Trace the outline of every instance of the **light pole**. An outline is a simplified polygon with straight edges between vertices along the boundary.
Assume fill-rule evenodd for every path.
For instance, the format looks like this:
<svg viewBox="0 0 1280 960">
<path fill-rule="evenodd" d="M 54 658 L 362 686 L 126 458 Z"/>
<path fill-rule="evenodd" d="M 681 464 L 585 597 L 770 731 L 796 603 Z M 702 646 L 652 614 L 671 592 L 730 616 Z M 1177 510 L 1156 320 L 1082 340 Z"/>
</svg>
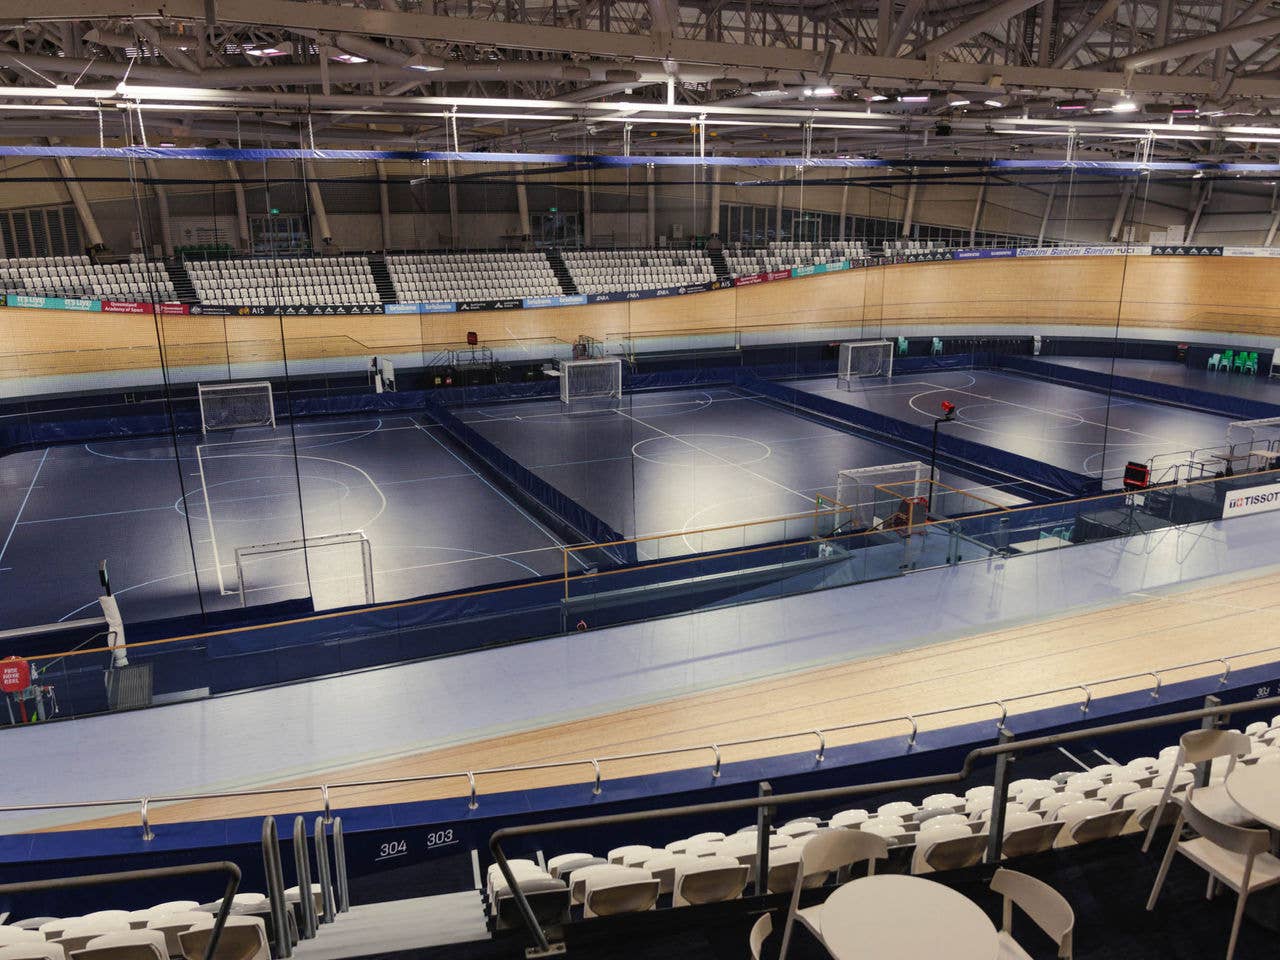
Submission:
<svg viewBox="0 0 1280 960">
<path fill-rule="evenodd" d="M 929 475 L 926 514 L 926 521 L 932 509 L 932 502 L 933 484 L 936 467 L 936 460 L 938 436 L 938 429 L 941 424 L 955 421 L 956 411 L 955 403 L 944 399 L 941 403 L 943 415 L 934 419 L 932 434 L 931 456 L 929 467 Z"/>
</svg>

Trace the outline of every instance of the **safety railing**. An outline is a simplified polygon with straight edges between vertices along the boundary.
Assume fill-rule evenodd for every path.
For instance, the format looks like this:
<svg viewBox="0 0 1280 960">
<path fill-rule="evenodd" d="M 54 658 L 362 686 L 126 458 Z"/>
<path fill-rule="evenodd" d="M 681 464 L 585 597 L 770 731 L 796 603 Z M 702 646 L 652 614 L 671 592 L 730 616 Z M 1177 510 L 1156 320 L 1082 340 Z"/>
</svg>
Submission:
<svg viewBox="0 0 1280 960">
<path fill-rule="evenodd" d="M 150 820 L 151 806 L 158 803 L 173 804 L 199 801 L 312 794 L 310 810 L 318 806 L 326 826 L 335 823 L 335 793 L 371 788 L 453 781 L 465 782 L 468 810 L 479 810 L 481 793 L 478 784 L 480 778 L 589 767 L 589 778 L 578 782 L 589 786 L 592 797 L 604 795 L 607 766 L 661 758 L 702 755 L 709 761 L 701 766 L 714 779 L 721 777 L 725 753 L 735 748 L 804 740 L 814 742 L 813 763 L 823 764 L 836 735 L 879 728 L 900 728 L 906 735 L 902 752 L 909 754 L 917 748 L 922 721 L 988 711 L 996 734 L 1008 733 L 1011 706 L 1073 693 L 1081 716 L 1088 716 L 1100 691 L 1148 678 L 1150 700 L 1159 701 L 1169 676 L 1217 664 L 1216 683 L 1220 689 L 1228 683 L 1236 662 L 1265 658 L 1258 666 L 1275 659 L 1280 652 L 1280 644 L 1243 652 L 1060 686 L 1050 689 L 965 703 L 961 705 L 849 723 L 789 730 L 781 733 L 638 752 L 575 758 L 561 761 L 469 769 L 402 777 L 332 781 L 292 786 L 126 798 L 0 806 L 0 814 L 124 807 L 138 809 L 142 840 L 151 841 L 156 836 Z"/>
<path fill-rule="evenodd" d="M 537 920 L 511 868 L 502 842 L 518 838 L 592 828 L 610 827 L 683 817 L 756 811 L 760 838 L 756 878 L 769 877 L 769 836 L 773 808 L 799 804 L 820 804 L 854 797 L 926 788 L 933 789 L 963 782 L 973 774 L 980 761 L 996 760 L 986 862 L 999 862 L 1009 781 L 1008 759 L 1019 754 L 1083 740 L 1199 721 L 1218 725 L 1226 718 L 1241 712 L 1280 708 L 1280 696 L 1228 705 L 1219 704 L 1209 697 L 1205 708 L 1014 741 L 1002 733 L 1000 743 L 971 750 L 957 772 L 776 795 L 765 786 L 758 797 L 547 822 L 500 828 L 491 835 L 489 849 L 509 888 L 538 951 L 545 952 L 550 948 L 548 937 Z"/>
<path fill-rule="evenodd" d="M 1075 531 L 1076 521 L 1092 512 L 1119 508 L 1148 515 L 1170 528 L 1216 517 L 1217 477 L 1153 486 L 1136 494 L 1122 490 L 1059 503 L 1000 506 L 967 513 L 989 487 L 960 492 L 940 487 L 934 513 L 924 522 L 911 515 L 900 544 L 895 546 L 892 529 L 846 531 L 850 509 L 818 497 L 812 510 L 780 517 L 648 535 L 601 544 L 554 546 L 511 554 L 513 578 L 523 569 L 535 574 L 533 556 L 544 556 L 542 569 L 560 568 L 553 577 L 492 584 L 464 591 L 378 604 L 355 613 L 383 615 L 375 638 L 429 627 L 421 608 L 465 600 L 550 611 L 548 616 L 517 623 L 512 639 L 530 639 L 569 631 L 577 624 L 617 623 L 651 613 L 626 606 L 635 589 L 698 583 L 713 585 L 727 577 L 822 569 L 822 577 L 779 582 L 777 596 L 880 579 L 944 565 L 1064 547 L 1126 534 L 1123 528 L 1096 529 L 1084 536 Z M 161 653 L 272 629 L 291 628 L 354 616 L 349 609 L 311 614 L 274 625 L 243 625 L 117 645 L 89 645 L 26 657 L 33 666 L 33 679 L 46 684 L 105 666 L 84 657 Z M 603 548 L 629 548 L 644 563 L 624 566 L 593 565 L 594 554 Z M 1249 482 L 1264 484 L 1280 478 L 1280 469 L 1249 473 Z M 959 516 L 936 516 L 939 508 Z M 73 702 L 66 711 L 78 715 Z"/>
</svg>

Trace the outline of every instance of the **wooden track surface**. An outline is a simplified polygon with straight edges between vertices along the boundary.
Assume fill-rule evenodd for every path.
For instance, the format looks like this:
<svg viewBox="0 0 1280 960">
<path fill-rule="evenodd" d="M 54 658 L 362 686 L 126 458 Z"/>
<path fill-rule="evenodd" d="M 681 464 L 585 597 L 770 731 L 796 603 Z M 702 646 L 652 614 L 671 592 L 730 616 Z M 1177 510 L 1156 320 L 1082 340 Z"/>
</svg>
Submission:
<svg viewBox="0 0 1280 960">
<path fill-rule="evenodd" d="M 600 340 L 661 334 L 794 328 L 799 336 L 821 336 L 821 327 L 865 326 L 867 336 L 917 323 L 1079 325 L 1113 331 L 1116 326 L 1197 332 L 1210 338 L 1232 334 L 1280 336 L 1280 270 L 1268 258 L 1103 256 L 1031 258 L 893 265 L 678 297 L 573 307 L 446 314 L 319 317 L 161 317 L 0 308 L 0 378 L 155 368 L 163 355 L 170 367 L 420 351 L 429 354 L 463 342 L 471 330 L 486 344 L 524 340 L 571 342 L 584 333 Z"/>
<path fill-rule="evenodd" d="M 707 744 L 895 717 L 1026 694 L 1210 658 L 1259 650 L 1276 643 L 1269 613 L 1280 605 L 1280 570 L 1247 578 L 1211 581 L 1195 587 L 1130 596 L 1115 604 L 886 656 L 857 660 L 491 739 L 319 773 L 272 786 L 391 778 L 618 755 Z M 317 792 L 257 798 L 243 797 L 178 803 L 151 809 L 152 823 L 262 815 L 319 808 Z M 465 777 L 419 784 L 333 789 L 333 809 L 467 795 Z M 481 810 L 487 793 L 579 783 L 587 800 L 593 776 L 589 763 L 567 768 L 479 776 Z M 603 769 L 605 794 L 610 779 L 682 768 L 711 768 L 712 754 L 706 749 L 681 755 L 607 763 Z M 815 750 L 817 740 L 811 734 L 724 750 L 724 762 Z M 828 747 L 893 736 L 907 737 L 908 724 L 898 722 L 827 735 Z M 921 732 L 973 721 L 997 721 L 998 708 L 987 706 L 920 721 Z M 1011 704 L 1009 727 L 1018 732 L 1018 714 L 1084 699 L 1079 690 Z M 1149 677 L 1094 687 L 1094 699 L 1153 686 Z M 1164 684 L 1222 673 L 1219 663 L 1162 675 Z M 137 826 L 137 812 L 57 828 Z M 1233 662 L 1233 671 L 1275 660 L 1270 654 Z"/>
</svg>

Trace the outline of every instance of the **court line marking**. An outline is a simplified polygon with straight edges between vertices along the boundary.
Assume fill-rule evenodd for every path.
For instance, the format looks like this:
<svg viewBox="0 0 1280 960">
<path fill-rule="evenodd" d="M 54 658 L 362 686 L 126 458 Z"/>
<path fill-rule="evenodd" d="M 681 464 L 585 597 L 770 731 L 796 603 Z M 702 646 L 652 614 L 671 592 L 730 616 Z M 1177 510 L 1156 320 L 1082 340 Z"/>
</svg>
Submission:
<svg viewBox="0 0 1280 960">
<path fill-rule="evenodd" d="M 482 482 L 500 498 L 519 513 L 558 547 L 568 547 L 524 509 L 518 505 L 486 478 L 476 471 L 459 456 L 421 424 L 415 421 L 415 426 L 423 433 L 470 472 L 474 477 Z M 581 568 L 586 569 L 586 565 L 574 553 L 574 558 Z"/>
<path fill-rule="evenodd" d="M 271 459 L 312 460 L 331 463 L 351 469 L 363 476 L 373 489 L 381 501 L 380 507 L 364 525 L 369 526 L 379 518 L 386 509 L 388 504 L 386 497 L 376 482 L 365 470 L 349 462 L 331 458 L 312 456 L 294 453 L 288 454 L 251 454 L 246 453 L 213 455 L 210 459 L 230 459 L 253 458 Z M 207 520 L 220 594 L 224 596 L 233 595 L 226 590 L 217 542 L 204 468 L 203 445 L 196 445 L 196 457 L 199 469 L 202 494 L 206 508 Z M 305 507 L 300 501 L 299 506 L 305 523 Z"/>
<path fill-rule="evenodd" d="M 49 454 L 51 448 L 46 447 L 23 499 L 20 504 L 12 525 L 3 545 L 0 549 L 0 560 L 2 560 L 11 541 L 40 474 Z"/>
<path fill-rule="evenodd" d="M 679 436 L 668 433 L 619 409 L 616 413 L 669 438 L 685 444 L 700 452 L 720 461 L 725 464 L 776 487 L 792 494 L 807 502 L 809 498 L 804 494 L 796 490 L 763 475 L 727 460 L 711 451 L 705 450 Z M 773 451 L 770 446 L 770 456 Z M 763 445 L 769 447 L 768 443 Z"/>
</svg>

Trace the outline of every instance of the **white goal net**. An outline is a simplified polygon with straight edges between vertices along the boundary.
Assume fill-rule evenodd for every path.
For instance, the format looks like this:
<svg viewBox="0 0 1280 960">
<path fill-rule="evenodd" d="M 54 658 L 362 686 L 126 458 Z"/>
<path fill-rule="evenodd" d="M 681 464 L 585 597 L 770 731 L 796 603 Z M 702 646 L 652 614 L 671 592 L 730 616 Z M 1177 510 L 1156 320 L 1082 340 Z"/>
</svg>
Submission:
<svg viewBox="0 0 1280 960">
<path fill-rule="evenodd" d="M 841 389 L 851 389 L 860 378 L 881 377 L 892 377 L 894 349 L 893 344 L 887 340 L 846 342 L 840 344 L 838 361 L 837 386 Z"/>
<path fill-rule="evenodd" d="M 217 384 L 198 384 L 198 390 L 202 432 L 207 434 L 211 431 L 251 426 L 276 426 L 272 389 L 269 381 Z"/>
<path fill-rule="evenodd" d="M 622 395 L 622 364 L 619 358 L 565 360 L 559 364 L 561 401 L 566 404 L 586 400 L 620 400 Z"/>
<path fill-rule="evenodd" d="M 904 463 L 848 469 L 839 472 L 835 498 L 838 505 L 833 528 L 838 534 L 863 530 L 910 527 L 924 522 L 930 483 L 929 468 L 924 463 L 913 461 Z"/>
<path fill-rule="evenodd" d="M 371 545 L 364 533 L 358 531 L 309 538 L 243 546 L 235 550 L 237 589 L 241 606 L 248 606 L 254 594 L 262 596 L 264 602 L 274 602 L 285 596 L 296 595 L 299 587 L 309 588 L 314 608 L 319 611 L 375 603 L 374 578 Z"/>
</svg>

